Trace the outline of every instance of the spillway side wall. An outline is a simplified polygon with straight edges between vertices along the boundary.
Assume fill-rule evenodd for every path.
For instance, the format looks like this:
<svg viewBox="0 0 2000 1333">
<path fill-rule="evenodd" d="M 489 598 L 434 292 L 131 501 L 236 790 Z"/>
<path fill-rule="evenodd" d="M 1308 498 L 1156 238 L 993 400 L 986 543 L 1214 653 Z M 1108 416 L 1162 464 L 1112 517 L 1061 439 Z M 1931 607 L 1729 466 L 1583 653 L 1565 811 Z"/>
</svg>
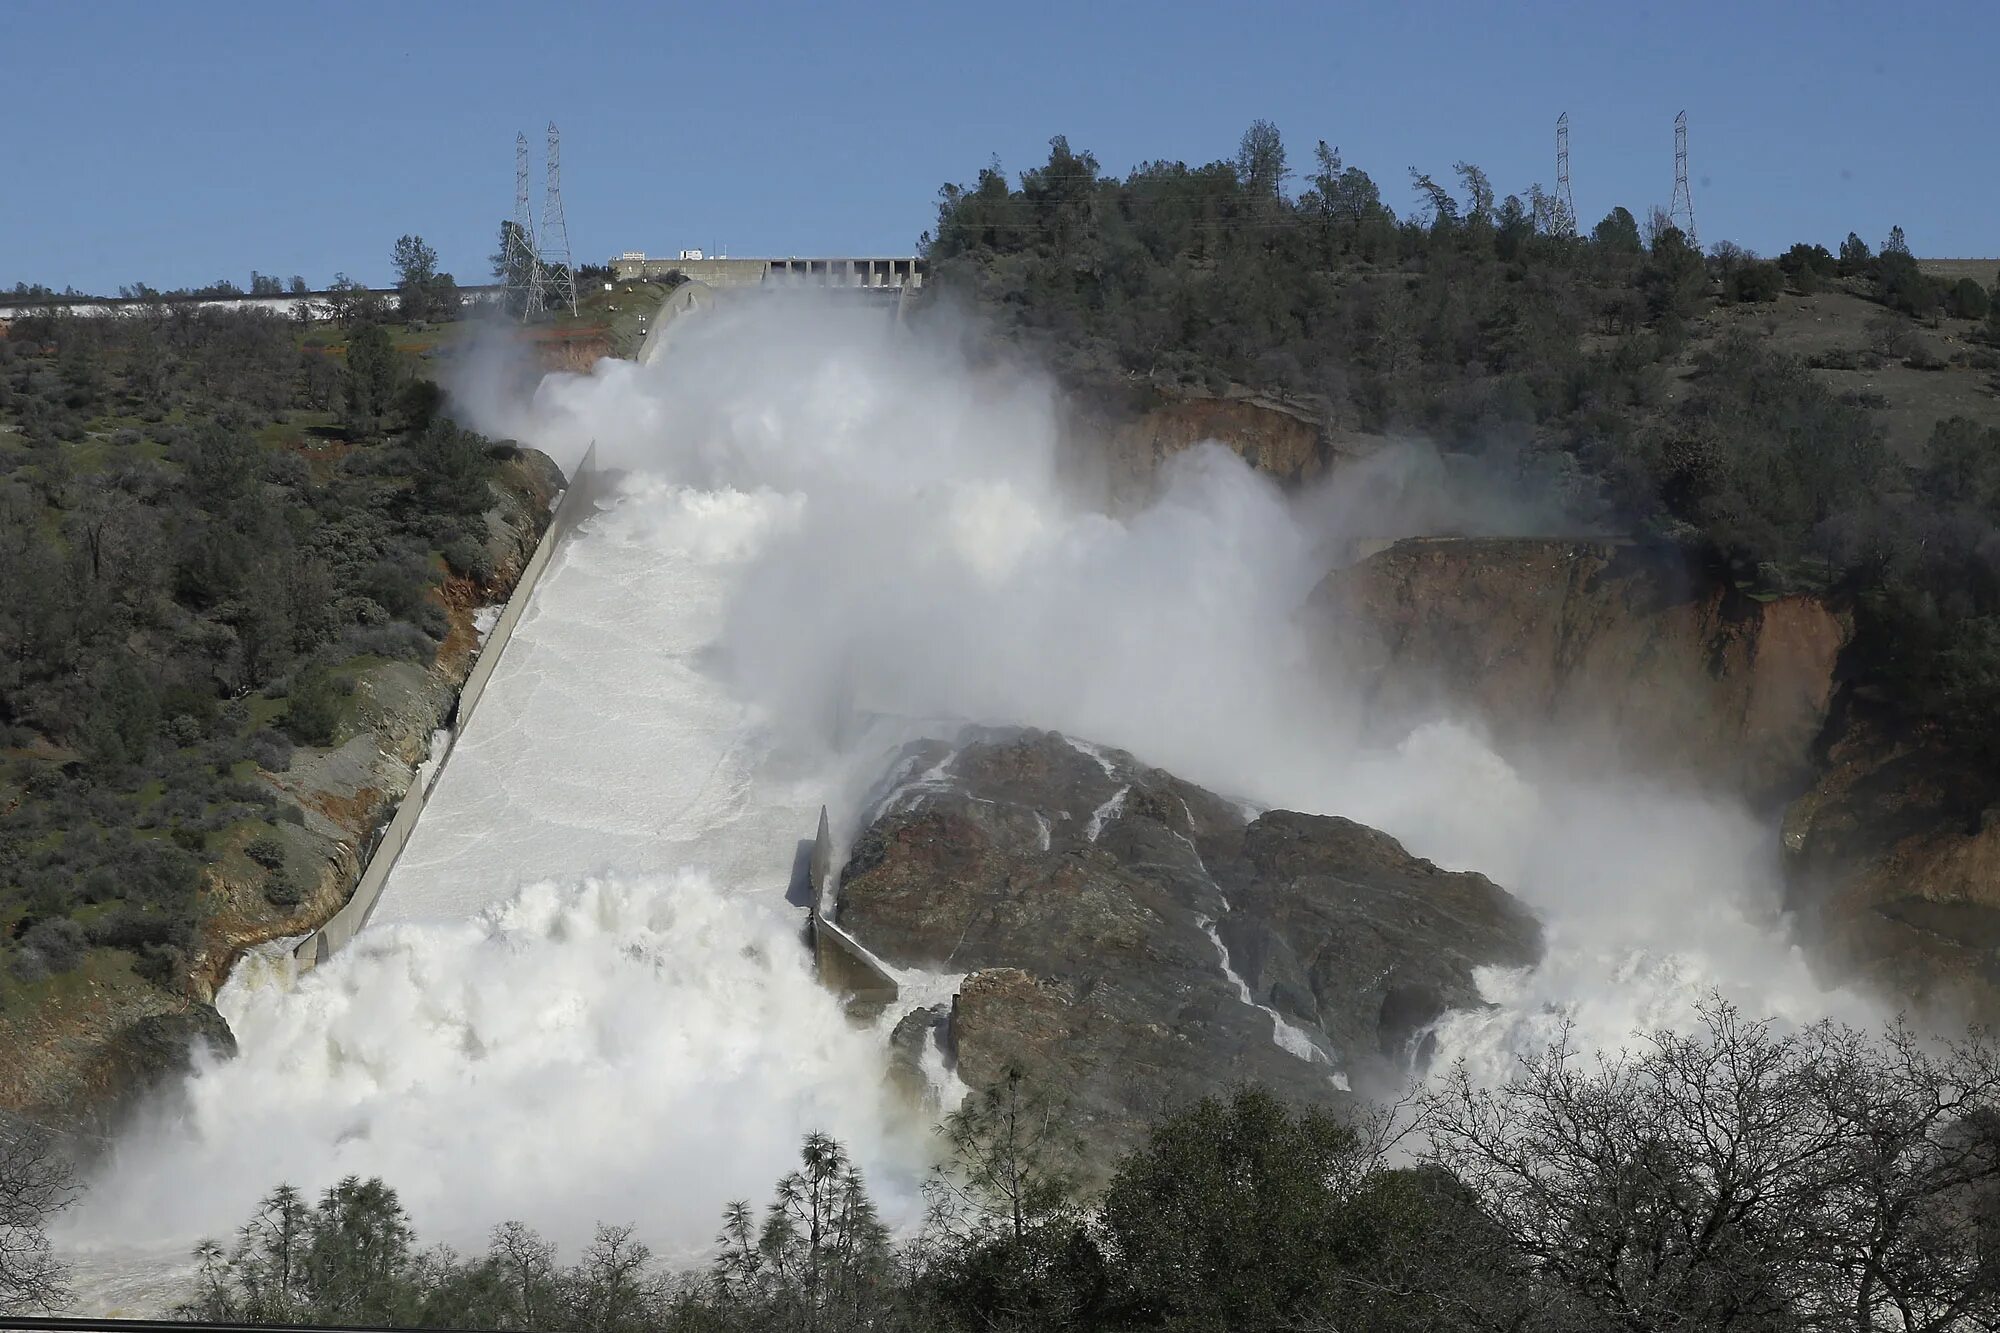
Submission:
<svg viewBox="0 0 2000 1333">
<path fill-rule="evenodd" d="M 537 584 L 566 535 L 593 512 L 598 478 L 594 445 L 576 466 L 543 534 L 485 640 L 457 699 L 445 758 L 434 767 L 428 782 L 414 782 L 376 843 L 346 905 L 294 948 L 294 958 L 301 969 L 312 967 L 347 945 L 366 925 L 401 852 L 414 831 L 429 795 L 447 764 L 451 747 L 463 732 L 528 605 Z"/>
<path fill-rule="evenodd" d="M 816 967 L 823 984 L 846 998 L 850 1010 L 871 1015 L 898 999 L 900 987 L 879 961 L 826 915 L 833 849 L 827 810 L 822 807 L 810 862 L 810 897 L 808 926 Z"/>
</svg>

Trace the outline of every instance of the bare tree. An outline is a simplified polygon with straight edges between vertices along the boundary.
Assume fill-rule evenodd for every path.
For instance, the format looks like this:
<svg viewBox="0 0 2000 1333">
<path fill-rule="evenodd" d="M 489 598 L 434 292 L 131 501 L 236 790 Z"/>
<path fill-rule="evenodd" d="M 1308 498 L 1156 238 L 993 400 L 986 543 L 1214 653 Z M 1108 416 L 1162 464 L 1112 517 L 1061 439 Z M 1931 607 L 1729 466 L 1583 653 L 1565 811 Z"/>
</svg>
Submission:
<svg viewBox="0 0 2000 1333">
<path fill-rule="evenodd" d="M 501 1275 L 520 1328 L 541 1328 L 549 1318 L 556 1288 L 555 1247 L 518 1221 L 510 1221 L 494 1228 L 490 1239 L 489 1254 Z"/>
<path fill-rule="evenodd" d="M 78 1195 L 72 1168 L 48 1135 L 35 1127 L 0 1119 L 0 1312 L 59 1308 L 70 1300 L 65 1266 L 56 1258 L 47 1235 L 48 1222 L 71 1205 Z"/>
<path fill-rule="evenodd" d="M 1476 1088 L 1461 1068 L 1425 1099 L 1430 1158 L 1465 1182 L 1541 1281 L 1572 1295 L 1614 1326 L 1629 1328 L 1927 1330 L 1993 1326 L 2000 1315 L 2000 1058 L 1980 1039 L 1929 1053 L 1901 1026 L 1875 1038 L 1830 1022 L 1782 1035 L 1712 998 L 1694 1034 L 1654 1033 L 1633 1053 L 1586 1064 L 1565 1040 L 1523 1063 L 1520 1076 L 1498 1091 Z"/>
<path fill-rule="evenodd" d="M 578 1265 L 566 1274 L 567 1302 L 571 1326 L 608 1333 L 646 1327 L 652 1322 L 647 1315 L 657 1297 L 657 1284 L 650 1272 L 651 1249 L 632 1239 L 632 1227 L 599 1224 Z"/>
<path fill-rule="evenodd" d="M 1649 210 L 1644 226 L 1644 236 L 1647 248 L 1651 250 L 1659 244 L 1662 237 L 1669 232 L 1679 233 L 1679 229 L 1673 221 L 1667 209 L 1658 205 L 1652 205 Z"/>
</svg>

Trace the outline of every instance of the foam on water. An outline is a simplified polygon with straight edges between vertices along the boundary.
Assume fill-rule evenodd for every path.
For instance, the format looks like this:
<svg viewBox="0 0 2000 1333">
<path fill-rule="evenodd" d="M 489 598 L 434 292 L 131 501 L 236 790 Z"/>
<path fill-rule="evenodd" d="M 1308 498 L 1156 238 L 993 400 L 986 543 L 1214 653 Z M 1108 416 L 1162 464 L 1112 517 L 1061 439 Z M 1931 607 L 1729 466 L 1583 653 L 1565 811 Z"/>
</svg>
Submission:
<svg viewBox="0 0 2000 1333">
<path fill-rule="evenodd" d="M 64 1238 L 151 1255 L 233 1226 L 281 1178 L 317 1190 L 344 1172 L 381 1173 L 402 1192 L 427 1237 L 473 1241 L 497 1220 L 519 1216 L 573 1245 L 597 1218 L 626 1222 L 669 1251 L 705 1244 L 726 1199 L 764 1194 L 809 1129 L 845 1138 L 892 1202 L 921 1165 L 927 1138 L 882 1097 L 883 1034 L 851 1030 L 814 982 L 783 897 L 798 838 L 811 837 L 823 799 L 850 828 L 882 777 L 884 736 L 853 743 L 839 719 L 866 711 L 1056 728 L 1112 771 L 1094 741 L 1261 808 L 1339 813 L 1386 830 L 1444 866 L 1480 870 L 1522 896 L 1547 923 L 1548 959 L 1532 970 L 1481 977 L 1494 1009 L 1442 1021 L 1441 1049 L 1495 1075 L 1568 1016 L 1586 1045 L 1617 1046 L 1639 1027 L 1680 1018 L 1712 986 L 1756 1013 L 1807 1018 L 1857 1004 L 1816 984 L 1783 937 L 1772 832 L 1729 802 L 1626 775 L 1573 772 L 1495 750 L 1475 728 L 1448 717 L 1413 720 L 1397 745 L 1364 744 L 1359 705 L 1316 657 L 1304 605 L 1362 506 L 1376 535 L 1391 519 L 1377 491 L 1344 476 L 1321 493 L 1290 499 L 1221 448 L 1195 448 L 1167 464 L 1152 502 L 1114 519 L 1062 484 L 1047 386 L 968 368 L 938 341 L 891 346 L 756 302 L 758 312 L 706 317 L 657 365 L 604 364 L 593 376 L 549 376 L 531 409 L 479 423 L 573 460 L 592 439 L 609 465 L 631 469 L 616 505 L 572 539 L 543 581 L 358 945 L 302 980 L 246 968 L 223 997 L 242 1056 L 200 1068 L 177 1107 L 129 1139 Z M 885 798 L 891 803 L 948 777 L 949 757 Z M 947 995 L 955 977 L 906 975 L 925 1001 Z"/>
<path fill-rule="evenodd" d="M 122 1145 L 116 1186 L 94 1194 L 90 1213 L 100 1238 L 150 1245 L 171 1234 L 227 1234 L 275 1180 L 319 1186 L 348 1173 L 393 1180 L 425 1235 L 475 1244 L 491 1221 L 520 1216 L 573 1243 L 598 1219 L 643 1221 L 663 1245 L 696 1247 L 712 1233 L 719 1202 L 764 1194 L 807 1128 L 830 1130 L 887 1173 L 880 1183 L 890 1200 L 908 1196 L 909 1174 L 895 1171 L 896 1116 L 869 1070 L 880 1062 L 876 1040 L 852 1026 L 812 974 L 792 919 L 693 872 L 535 883 L 467 920 L 370 928 L 341 956 L 288 987 L 237 985 L 224 1003 L 243 1052 L 228 1064 L 208 1063 L 190 1083 L 182 1116 Z"/>
<path fill-rule="evenodd" d="M 64 1231 L 94 1309 L 123 1304 L 186 1275 L 178 1257 L 200 1236 L 229 1234 L 270 1186 L 288 1180 L 314 1191 L 351 1172 L 394 1182 L 426 1237 L 476 1244 L 493 1222 L 517 1216 L 574 1246 L 598 1219 L 638 1223 L 651 1242 L 671 1252 L 705 1245 L 726 1200 L 765 1195 L 809 1130 L 835 1132 L 869 1169 L 891 1212 L 912 1201 L 926 1138 L 883 1093 L 881 1038 L 852 1027 L 812 974 L 797 912 L 783 905 L 797 840 L 812 834 L 828 779 L 811 756 L 782 754 L 755 706 L 736 700 L 702 661 L 744 557 L 797 506 L 770 493 L 701 492 L 640 478 L 566 547 L 516 633 L 468 734 L 460 739 L 369 927 L 351 948 L 302 979 L 253 956 L 219 998 L 242 1051 L 233 1061 L 204 1060 L 177 1103 L 128 1136 Z"/>
</svg>

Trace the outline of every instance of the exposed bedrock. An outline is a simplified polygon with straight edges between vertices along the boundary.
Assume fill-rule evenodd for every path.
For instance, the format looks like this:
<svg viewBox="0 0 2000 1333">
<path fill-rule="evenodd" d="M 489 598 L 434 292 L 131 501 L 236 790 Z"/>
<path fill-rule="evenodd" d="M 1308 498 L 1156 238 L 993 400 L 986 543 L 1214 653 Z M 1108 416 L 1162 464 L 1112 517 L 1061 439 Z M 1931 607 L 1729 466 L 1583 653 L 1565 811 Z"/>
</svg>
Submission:
<svg viewBox="0 0 2000 1333">
<path fill-rule="evenodd" d="M 1674 548 L 1596 540 L 1484 538 L 1399 541 L 1329 576 L 1312 600 L 1331 655 L 1383 716 L 1443 705 L 1480 715 L 1501 742 L 1569 743 L 1578 759 L 1724 788 L 1767 807 L 1802 791 L 1816 774 L 1814 751 L 1833 695 L 1837 660 L 1851 633 L 1847 620 L 1808 596 L 1761 600 L 1745 596 Z"/>
<path fill-rule="evenodd" d="M 1842 717 L 1830 731 L 1821 778 L 1787 810 L 1784 826 L 1790 904 L 1806 936 L 1839 975 L 1859 975 L 1894 1000 L 1913 1003 L 1938 1018 L 2000 1022 L 2000 785 L 1989 764 L 1956 752 L 1939 736 L 1864 715 Z"/>
<path fill-rule="evenodd" d="M 1217 395 L 1086 379 L 1069 384 L 1058 421 L 1069 450 L 1069 463 L 1086 479 L 1095 477 L 1106 485 L 1108 495 L 1132 500 L 1145 495 L 1162 467 L 1174 456 L 1205 443 L 1220 444 L 1284 486 L 1297 486 L 1322 475 L 1340 459 L 1365 453 L 1381 445 L 1381 438 L 1335 429 L 1310 407 L 1240 392 Z"/>
<path fill-rule="evenodd" d="M 1442 872 L 1381 833 L 1344 819 L 1283 812 L 1256 813 L 1119 752 L 1039 731 L 981 729 L 909 746 L 856 841 L 838 891 L 838 923 L 889 964 L 963 975 L 942 1038 L 966 1083 L 979 1087 L 1016 1061 L 1066 1095 L 1085 1141 L 1106 1152 L 1128 1145 L 1163 1109 L 1243 1080 L 1260 1081 L 1291 1097 L 1323 1101 L 1399 1085 L 1423 1053 L 1428 1028 L 1444 1009 L 1480 1003 L 1471 972 L 1479 964 L 1528 965 L 1539 955 L 1539 928 L 1523 906 L 1480 874 Z"/>
</svg>

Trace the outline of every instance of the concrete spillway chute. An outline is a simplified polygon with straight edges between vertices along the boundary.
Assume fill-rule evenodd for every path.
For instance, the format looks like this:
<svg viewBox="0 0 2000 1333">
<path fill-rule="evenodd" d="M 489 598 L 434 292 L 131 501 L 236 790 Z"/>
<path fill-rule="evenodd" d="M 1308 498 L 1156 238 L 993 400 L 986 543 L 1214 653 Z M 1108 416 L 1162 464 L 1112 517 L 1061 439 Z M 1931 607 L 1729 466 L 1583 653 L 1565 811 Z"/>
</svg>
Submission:
<svg viewBox="0 0 2000 1333">
<path fill-rule="evenodd" d="M 680 321 L 709 309 L 717 298 L 716 290 L 699 281 L 689 280 L 678 285 L 669 292 L 654 315 L 636 358 L 641 365 L 652 363 L 670 339 L 672 330 Z"/>
</svg>

